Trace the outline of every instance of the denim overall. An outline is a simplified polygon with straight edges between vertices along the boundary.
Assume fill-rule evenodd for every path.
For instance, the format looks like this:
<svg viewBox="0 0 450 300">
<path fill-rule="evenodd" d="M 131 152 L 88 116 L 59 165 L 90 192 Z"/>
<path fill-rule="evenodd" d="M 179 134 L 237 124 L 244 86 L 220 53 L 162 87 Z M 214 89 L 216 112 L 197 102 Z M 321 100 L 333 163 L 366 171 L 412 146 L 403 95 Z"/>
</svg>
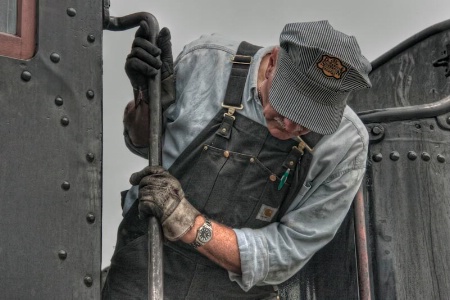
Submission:
<svg viewBox="0 0 450 300">
<path fill-rule="evenodd" d="M 259 228 L 278 220 L 288 205 L 286 199 L 293 199 L 303 183 L 307 166 L 303 166 L 302 153 L 295 147 L 299 143 L 292 140 L 282 141 L 273 137 L 266 127 L 237 113 L 229 115 L 226 109 L 222 109 L 200 134 L 177 159 L 168 171 L 179 179 L 189 202 L 203 214 L 218 222 L 233 228 Z M 181 242 L 166 242 L 164 244 L 164 299 L 227 299 L 275 299 L 277 294 L 273 286 L 256 286 L 245 293 L 236 283 L 229 280 L 228 272 L 211 261 L 190 246 Z M 138 220 L 138 202 L 136 200 L 119 227 L 117 246 L 111 262 L 111 267 L 103 292 L 103 299 L 147 299 L 147 220 Z M 289 167 L 290 171 L 286 181 L 279 189 L 280 179 Z"/>
</svg>

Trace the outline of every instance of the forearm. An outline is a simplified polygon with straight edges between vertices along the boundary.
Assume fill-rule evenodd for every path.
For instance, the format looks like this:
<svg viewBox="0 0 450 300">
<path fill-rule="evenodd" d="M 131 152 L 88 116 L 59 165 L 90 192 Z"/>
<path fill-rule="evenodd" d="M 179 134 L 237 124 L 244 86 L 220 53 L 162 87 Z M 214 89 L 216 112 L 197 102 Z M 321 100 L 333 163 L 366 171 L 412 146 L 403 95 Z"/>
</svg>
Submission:
<svg viewBox="0 0 450 300">
<path fill-rule="evenodd" d="M 231 228 L 213 221 L 212 220 L 213 234 L 212 239 L 205 245 L 197 248 L 198 251 L 225 269 L 237 274 L 241 274 L 241 266 L 240 257 L 236 234 Z M 202 226 L 205 221 L 204 217 L 200 215 L 196 219 L 194 225 L 181 239 L 184 243 L 191 243 L 195 240 L 198 228 Z"/>
<path fill-rule="evenodd" d="M 135 100 L 131 100 L 127 105 L 124 112 L 123 120 L 124 128 L 134 146 L 139 147 L 148 147 L 149 141 L 149 111 L 148 104 L 143 101 L 136 102 Z"/>
</svg>

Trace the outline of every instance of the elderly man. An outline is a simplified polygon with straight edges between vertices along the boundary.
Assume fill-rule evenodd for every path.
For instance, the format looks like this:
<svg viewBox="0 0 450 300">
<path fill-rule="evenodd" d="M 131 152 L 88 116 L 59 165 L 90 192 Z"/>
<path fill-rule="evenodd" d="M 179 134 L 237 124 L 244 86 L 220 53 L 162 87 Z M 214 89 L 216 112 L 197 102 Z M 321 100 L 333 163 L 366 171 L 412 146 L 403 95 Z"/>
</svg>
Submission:
<svg viewBox="0 0 450 300">
<path fill-rule="evenodd" d="M 169 31 L 165 28 L 160 32 L 156 46 L 147 41 L 149 31 L 144 23 L 139 28 L 125 67 L 135 92 L 135 99 L 127 105 L 124 119 L 126 143 L 134 153 L 146 156 L 148 119 L 147 78 L 161 67 L 164 108 L 163 167 L 147 167 L 131 176 L 130 182 L 134 185 L 123 197 L 124 219 L 119 229 L 117 245 L 103 295 L 107 299 L 145 299 L 147 278 L 146 216 L 155 215 L 160 219 L 166 239 L 164 246 L 164 269 L 165 299 L 275 299 L 277 294 L 277 286 L 296 274 L 316 252 L 332 239 L 347 213 L 364 175 L 368 143 L 368 136 L 364 126 L 353 111 L 345 104 L 349 91 L 371 87 L 368 77 L 371 66 L 361 53 L 355 38 L 334 30 L 327 21 L 313 22 L 286 24 L 280 36 L 280 46 L 260 48 L 247 43 L 231 41 L 216 35 L 204 36 L 185 47 L 173 66 Z M 161 53 L 161 60 L 155 59 Z"/>
</svg>

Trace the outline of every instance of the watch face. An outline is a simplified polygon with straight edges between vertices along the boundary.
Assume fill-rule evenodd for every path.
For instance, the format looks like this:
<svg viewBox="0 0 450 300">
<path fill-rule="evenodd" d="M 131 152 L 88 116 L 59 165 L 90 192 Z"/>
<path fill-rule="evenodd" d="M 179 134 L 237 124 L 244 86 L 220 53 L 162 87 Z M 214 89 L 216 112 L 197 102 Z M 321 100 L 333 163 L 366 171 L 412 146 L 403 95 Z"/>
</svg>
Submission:
<svg viewBox="0 0 450 300">
<path fill-rule="evenodd" d="M 211 229 L 205 226 L 201 228 L 198 234 L 198 238 L 202 243 L 206 243 L 207 242 L 211 239 L 212 233 Z"/>
</svg>

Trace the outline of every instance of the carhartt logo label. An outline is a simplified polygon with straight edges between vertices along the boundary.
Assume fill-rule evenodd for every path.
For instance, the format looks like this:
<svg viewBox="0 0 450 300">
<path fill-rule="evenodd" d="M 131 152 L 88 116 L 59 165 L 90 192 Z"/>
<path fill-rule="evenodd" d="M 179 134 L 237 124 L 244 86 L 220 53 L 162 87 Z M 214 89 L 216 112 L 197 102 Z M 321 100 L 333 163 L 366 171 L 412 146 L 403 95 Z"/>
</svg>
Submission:
<svg viewBox="0 0 450 300">
<path fill-rule="evenodd" d="M 256 219 L 268 222 L 272 221 L 278 210 L 278 208 L 271 207 L 263 204 L 260 209 L 256 218 Z"/>
<path fill-rule="evenodd" d="M 337 79 L 341 79 L 342 75 L 347 71 L 347 69 L 338 58 L 332 57 L 327 55 L 323 55 L 321 61 L 317 63 L 317 67 L 322 70 L 323 73 L 328 77 L 333 77 Z"/>
</svg>

